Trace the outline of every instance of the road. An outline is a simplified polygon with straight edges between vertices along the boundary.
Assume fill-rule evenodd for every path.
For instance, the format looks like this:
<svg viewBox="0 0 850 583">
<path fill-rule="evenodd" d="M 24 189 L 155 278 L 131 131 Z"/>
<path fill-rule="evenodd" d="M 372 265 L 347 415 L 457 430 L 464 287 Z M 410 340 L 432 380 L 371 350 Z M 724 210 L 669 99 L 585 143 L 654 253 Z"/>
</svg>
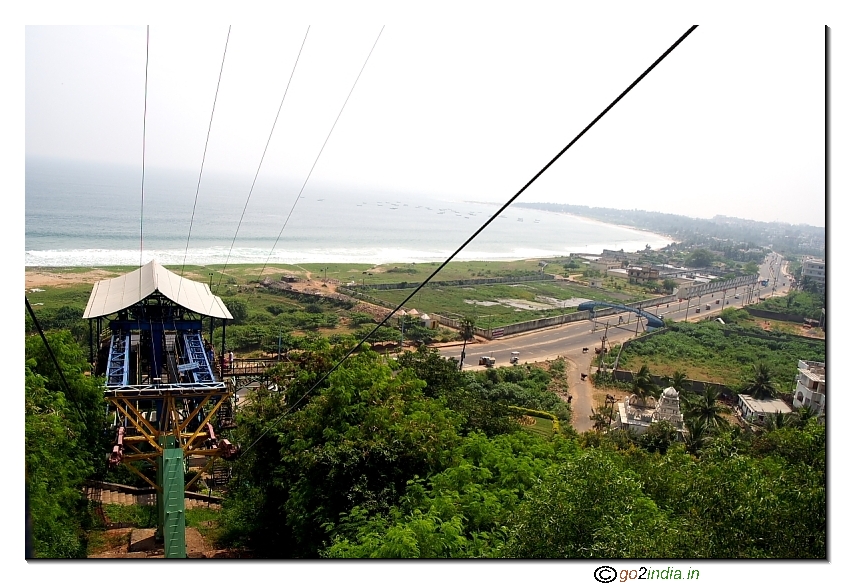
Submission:
<svg viewBox="0 0 850 583">
<path fill-rule="evenodd" d="M 497 366 L 509 366 L 510 352 L 519 351 L 519 364 L 552 360 L 562 356 L 572 363 L 569 381 L 573 411 L 573 426 L 580 432 L 589 429 L 592 400 L 590 383 L 580 381 L 580 373 L 588 373 L 595 348 L 601 347 L 603 336 L 607 336 L 607 342 L 621 342 L 644 331 L 645 320 L 629 312 L 610 316 L 556 326 L 494 340 L 467 345 L 463 369 L 468 370 L 484 370 L 478 364 L 480 356 L 493 356 Z M 785 273 L 781 256 L 771 253 L 760 268 L 760 280 L 770 278 L 770 285 L 766 289 L 758 284 L 751 299 L 743 288 L 710 294 L 701 298 L 661 305 L 646 310 L 667 320 L 679 321 L 683 320 L 692 321 L 716 317 L 722 308 L 739 307 L 756 302 L 759 294 L 763 297 L 787 293 L 791 284 Z M 443 357 L 460 359 L 461 345 L 439 348 Z M 586 354 L 582 348 L 589 348 Z"/>
</svg>

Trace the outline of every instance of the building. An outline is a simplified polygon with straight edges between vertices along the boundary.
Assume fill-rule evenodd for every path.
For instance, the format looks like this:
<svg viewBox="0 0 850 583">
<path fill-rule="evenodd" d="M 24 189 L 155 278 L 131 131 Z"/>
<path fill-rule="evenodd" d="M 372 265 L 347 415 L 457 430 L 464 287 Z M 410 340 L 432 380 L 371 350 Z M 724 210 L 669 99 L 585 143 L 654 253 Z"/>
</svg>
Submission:
<svg viewBox="0 0 850 583">
<path fill-rule="evenodd" d="M 424 313 L 419 317 L 422 323 L 425 328 L 431 330 L 437 329 L 438 326 L 436 320 L 432 319 L 428 314 Z"/>
<path fill-rule="evenodd" d="M 638 434 L 642 434 L 649 428 L 651 424 L 662 420 L 667 421 L 677 429 L 680 435 L 683 431 L 683 416 L 681 412 L 679 394 L 673 387 L 667 387 L 657 402 L 651 397 L 643 401 L 635 395 L 631 395 L 628 399 L 618 404 L 618 414 L 615 426 L 621 429 L 633 431 Z"/>
<path fill-rule="evenodd" d="M 825 284 L 825 264 L 824 260 L 811 257 L 806 257 L 803 261 L 801 271 L 801 278 L 807 277 L 813 281 L 821 284 Z"/>
<path fill-rule="evenodd" d="M 779 398 L 769 399 L 756 399 L 748 395 L 742 394 L 738 396 L 738 401 L 737 405 L 738 413 L 745 421 L 763 423 L 769 415 L 774 415 L 778 413 L 789 414 L 793 411 Z"/>
<path fill-rule="evenodd" d="M 647 266 L 629 266 L 628 271 L 629 280 L 634 280 L 637 282 L 643 282 L 653 280 L 657 280 L 659 277 L 659 270 L 655 268 Z"/>
<path fill-rule="evenodd" d="M 613 268 L 606 271 L 605 275 L 609 277 L 616 277 L 625 279 L 629 277 L 628 270 L 621 268 Z"/>
<path fill-rule="evenodd" d="M 825 414 L 825 363 L 799 360 L 798 365 L 798 372 L 792 405 L 796 409 L 807 406 L 817 415 Z"/>
</svg>

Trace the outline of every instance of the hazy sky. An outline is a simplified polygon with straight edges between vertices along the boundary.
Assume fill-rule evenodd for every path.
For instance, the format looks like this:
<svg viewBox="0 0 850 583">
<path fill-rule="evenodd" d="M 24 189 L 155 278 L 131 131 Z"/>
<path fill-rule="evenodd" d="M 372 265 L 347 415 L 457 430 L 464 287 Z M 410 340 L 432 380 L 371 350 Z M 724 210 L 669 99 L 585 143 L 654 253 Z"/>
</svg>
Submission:
<svg viewBox="0 0 850 583">
<path fill-rule="evenodd" d="M 307 25 L 313 24 L 261 176 L 305 177 L 383 23 L 387 27 L 315 171 L 313 180 L 412 192 L 446 192 L 464 199 L 507 200 L 693 23 L 702 25 L 520 199 L 656 210 L 706 217 L 719 213 L 752 218 L 824 225 L 824 24 L 832 25 L 832 193 L 849 191 L 842 172 L 850 153 L 846 149 L 847 95 L 846 3 L 811 0 L 804 3 L 727 0 L 699 3 L 620 0 L 601 2 L 373 2 L 147 1 L 143 3 L 30 1 L 5 5 L 0 28 L 2 95 L 0 177 L 11 212 L 0 213 L 3 233 L 18 241 L 18 250 L 3 254 L 13 281 L 24 253 L 24 153 L 140 165 L 145 49 L 144 28 L 24 27 L 28 25 L 152 24 L 147 152 L 151 164 L 199 169 L 228 22 L 233 26 L 206 169 L 254 174 Z M 704 567 L 707 575 L 738 580 L 749 570 L 781 580 L 813 578 L 846 568 L 846 554 L 835 553 L 830 562 L 771 565 L 718 561 Z M 436 562 L 413 570 L 394 563 L 405 580 L 432 580 L 433 570 L 443 567 L 455 575 L 467 565 Z M 528 576 L 529 564 L 474 564 L 475 574 Z M 546 564 L 555 578 L 578 574 L 588 579 L 594 564 Z M 12 415 L 12 457 L 23 462 L 23 417 Z M 831 495 L 830 516 L 837 524 L 849 516 L 840 496 Z M 828 315 L 832 329 L 846 329 L 847 318 L 839 303 Z M 841 197 L 832 196 L 830 226 L 843 224 Z M 832 228 L 828 232 L 832 249 L 843 250 L 847 230 Z M 62 562 L 28 574 L 33 580 L 56 580 L 49 568 L 68 570 Z M 7 360 L 20 363 L 24 343 L 8 341 Z M 836 289 L 844 289 L 845 270 L 834 269 L 829 278 Z M 836 412 L 846 406 L 846 395 L 839 390 L 830 397 Z M 829 351 L 842 355 L 843 335 L 830 337 Z M 5 285 L 1 293 L 11 306 L 20 287 Z M 285 566 L 314 576 L 315 564 Z M 830 436 L 841 450 L 847 436 L 834 430 Z M 21 386 L 23 369 L 12 367 L 12 383 Z M 12 391 L 13 408 L 22 406 L 23 393 Z M 838 549 L 846 539 L 838 528 L 832 531 Z M 4 491 L 21 493 L 10 481 Z"/>
<path fill-rule="evenodd" d="M 475 26 L 468 21 L 388 23 L 313 173 L 311 182 L 341 184 L 414 195 L 420 193 L 480 201 L 506 201 L 689 27 L 687 18 L 635 22 L 575 19 L 566 10 L 533 23 L 505 18 Z M 825 226 L 824 132 L 824 28 L 817 23 L 754 25 L 750 22 L 701 25 L 518 200 L 646 209 L 706 218 L 717 214 Z M 145 75 L 145 26 L 27 26 L 25 34 L 25 155 L 98 161 L 141 166 Z M 255 173 L 308 24 L 285 22 L 268 26 L 235 23 L 231 31 L 205 165 L 206 172 Z M 168 24 L 151 25 L 145 164 L 199 170 L 228 26 Z M 301 182 L 308 174 L 383 24 L 315 23 L 310 28 L 260 174 L 260 181 L 282 176 Z"/>
</svg>

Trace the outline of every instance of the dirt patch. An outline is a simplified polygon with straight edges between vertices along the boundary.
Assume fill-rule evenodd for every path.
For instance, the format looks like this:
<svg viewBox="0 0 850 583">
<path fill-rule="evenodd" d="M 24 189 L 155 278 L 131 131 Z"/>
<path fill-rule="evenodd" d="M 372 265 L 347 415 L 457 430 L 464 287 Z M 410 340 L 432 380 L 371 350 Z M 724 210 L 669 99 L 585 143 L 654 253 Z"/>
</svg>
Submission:
<svg viewBox="0 0 850 583">
<path fill-rule="evenodd" d="M 105 531 L 102 545 L 106 547 L 90 555 L 89 558 L 162 558 L 164 553 L 163 544 L 154 540 L 155 529 L 120 528 Z M 217 550 L 212 548 L 196 528 L 188 527 L 185 533 L 187 558 L 236 558 L 240 556 L 238 552 L 231 550 Z"/>
<path fill-rule="evenodd" d="M 757 324 L 762 330 L 787 333 L 815 338 L 824 338 L 825 334 L 822 329 L 804 325 L 799 323 L 791 322 L 783 322 L 772 320 L 758 320 Z"/>
<path fill-rule="evenodd" d="M 593 406 L 597 411 L 605 407 L 606 394 L 615 397 L 615 408 L 617 403 L 624 402 L 633 392 L 613 388 L 611 387 L 599 387 L 593 386 L 592 392 Z"/>
<path fill-rule="evenodd" d="M 25 272 L 25 287 L 28 289 L 46 287 L 65 287 L 77 284 L 88 283 L 94 283 L 106 279 L 114 278 L 118 275 L 113 272 L 101 269 L 94 269 L 84 272 L 75 272 L 59 270 L 41 269 L 27 269 Z"/>
</svg>

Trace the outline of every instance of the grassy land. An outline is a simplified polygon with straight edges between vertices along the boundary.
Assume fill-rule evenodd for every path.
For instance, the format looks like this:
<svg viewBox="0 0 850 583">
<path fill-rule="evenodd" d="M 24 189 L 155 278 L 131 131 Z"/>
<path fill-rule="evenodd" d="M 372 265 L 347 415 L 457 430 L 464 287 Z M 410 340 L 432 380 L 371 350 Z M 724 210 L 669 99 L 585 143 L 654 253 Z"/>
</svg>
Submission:
<svg viewBox="0 0 850 583">
<path fill-rule="evenodd" d="M 552 420 L 540 417 L 526 417 L 530 421 L 534 423 L 530 425 L 523 425 L 523 429 L 531 433 L 536 434 L 546 439 L 552 438 L 553 432 L 553 424 Z"/>
<path fill-rule="evenodd" d="M 298 335 L 307 332 L 328 336 L 336 334 L 362 334 L 369 322 L 363 322 L 356 307 L 328 300 L 307 301 L 313 299 L 273 292 L 255 285 L 261 276 L 276 279 L 283 274 L 292 274 L 317 280 L 325 277 L 342 281 L 372 284 L 423 281 L 439 263 L 382 265 L 329 263 L 296 265 L 278 264 L 263 267 L 259 265 L 205 266 L 166 266 L 172 271 L 193 280 L 212 284 L 213 291 L 227 302 L 240 301 L 247 304 L 248 316 L 241 322 L 228 325 L 228 343 L 242 355 L 258 350 L 277 350 L 278 335 L 288 332 Z M 475 316 L 482 326 L 496 326 L 571 312 L 575 308 L 555 308 L 547 310 L 525 310 L 503 305 L 484 307 L 463 302 L 468 299 L 483 302 L 504 298 L 535 301 L 538 295 L 563 300 L 574 298 L 625 301 L 646 297 L 644 289 L 631 288 L 621 281 L 615 283 L 623 289 L 599 289 L 564 281 L 543 281 L 511 285 L 489 285 L 464 288 L 451 286 L 426 288 L 406 307 L 425 311 Z M 95 281 L 112 278 L 136 269 L 130 266 L 97 268 L 27 268 L 28 273 L 41 276 L 48 283 L 28 284 L 45 290 L 27 295 L 44 327 L 69 328 L 80 339 L 88 334 L 88 323 L 79 318 L 86 305 Z M 562 275 L 565 258 L 537 260 L 452 262 L 433 281 L 494 277 L 533 275 L 540 272 L 540 261 L 546 261 L 545 272 Z M 409 294 L 410 290 L 370 291 L 369 295 L 395 305 Z M 440 335 L 441 342 L 454 339 L 450 333 Z"/>
<path fill-rule="evenodd" d="M 757 363 L 766 363 L 772 372 L 775 386 L 781 392 L 791 392 L 796 374 L 797 360 L 825 361 L 825 344 L 819 341 L 800 338 L 776 332 L 760 330 L 751 326 L 722 325 L 711 320 L 698 323 L 671 323 L 666 332 L 654 334 L 642 341 L 628 344 L 621 354 L 620 361 L 621 368 L 636 370 L 646 363 L 655 375 L 670 376 L 677 370 L 686 373 L 690 379 L 720 383 L 735 388 L 744 388 Z M 724 335 L 724 330 L 744 332 Z M 757 332 L 759 337 L 748 335 Z"/>
<path fill-rule="evenodd" d="M 436 312 L 448 315 L 453 314 L 476 318 L 479 326 L 496 327 L 534 319 L 555 316 L 576 311 L 575 307 L 534 310 L 521 309 L 502 304 L 494 305 L 481 305 L 473 302 L 495 302 L 501 299 L 508 299 L 544 303 L 539 297 L 553 298 L 557 300 L 588 299 L 606 301 L 632 301 L 638 298 L 615 291 L 593 288 L 565 281 L 533 281 L 514 284 L 491 284 L 471 286 L 427 286 L 405 305 L 406 310 L 413 308 L 426 313 Z M 365 292 L 370 296 L 395 305 L 404 300 L 412 290 L 369 290 Z"/>
</svg>

